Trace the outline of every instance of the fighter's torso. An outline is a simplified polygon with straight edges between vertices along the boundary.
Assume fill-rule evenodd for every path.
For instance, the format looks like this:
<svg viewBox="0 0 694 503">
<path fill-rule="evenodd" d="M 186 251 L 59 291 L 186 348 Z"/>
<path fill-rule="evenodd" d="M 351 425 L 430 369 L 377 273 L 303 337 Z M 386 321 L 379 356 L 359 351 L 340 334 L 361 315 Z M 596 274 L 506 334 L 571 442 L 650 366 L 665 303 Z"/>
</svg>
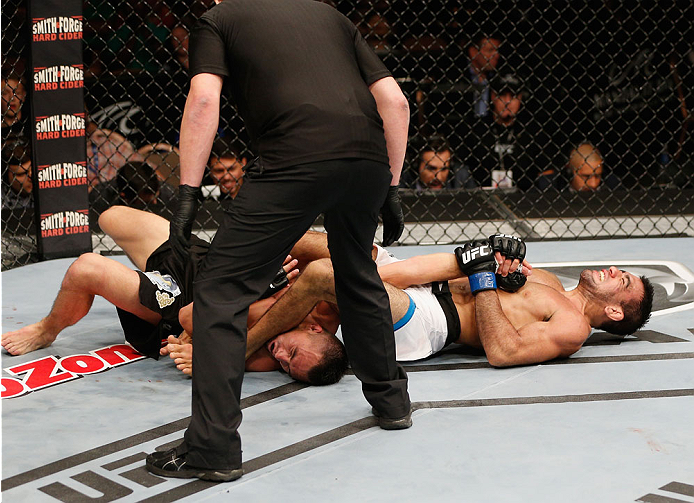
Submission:
<svg viewBox="0 0 694 503">
<path fill-rule="evenodd" d="M 553 314 L 559 310 L 575 310 L 574 306 L 559 292 L 564 290 L 558 281 L 548 281 L 538 282 L 528 281 L 521 289 L 514 293 L 497 290 L 502 310 L 514 328 L 518 329 L 530 323 L 549 320 Z M 477 328 L 474 297 L 471 293 L 467 278 L 448 282 L 461 323 L 461 331 L 458 343 L 481 348 L 482 346 Z"/>
</svg>

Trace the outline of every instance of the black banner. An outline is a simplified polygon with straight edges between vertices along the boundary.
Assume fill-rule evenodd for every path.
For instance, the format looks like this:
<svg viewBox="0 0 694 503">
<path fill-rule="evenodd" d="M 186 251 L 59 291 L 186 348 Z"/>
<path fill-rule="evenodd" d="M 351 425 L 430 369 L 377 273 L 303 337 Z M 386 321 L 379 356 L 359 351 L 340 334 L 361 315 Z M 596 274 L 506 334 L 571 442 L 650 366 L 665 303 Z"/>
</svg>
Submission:
<svg viewBox="0 0 694 503">
<path fill-rule="evenodd" d="M 38 252 L 41 259 L 75 256 L 86 251 L 91 251 L 85 133 L 83 52 L 82 47 L 83 25 L 81 0 L 30 0 L 31 46 L 32 72 L 30 86 L 32 115 L 32 126 L 34 195 L 36 206 Z"/>
</svg>

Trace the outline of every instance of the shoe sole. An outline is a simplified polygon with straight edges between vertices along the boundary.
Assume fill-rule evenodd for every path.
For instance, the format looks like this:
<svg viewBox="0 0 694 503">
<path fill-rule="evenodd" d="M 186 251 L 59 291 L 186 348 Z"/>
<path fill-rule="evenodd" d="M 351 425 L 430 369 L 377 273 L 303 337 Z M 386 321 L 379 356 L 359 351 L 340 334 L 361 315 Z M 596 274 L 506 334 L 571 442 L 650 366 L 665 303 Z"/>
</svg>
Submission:
<svg viewBox="0 0 694 503">
<path fill-rule="evenodd" d="M 186 469 L 178 471 L 170 471 L 150 465 L 146 465 L 147 470 L 154 474 L 174 478 L 196 478 L 209 481 L 218 482 L 227 482 L 239 479 L 244 474 L 243 469 L 240 469 L 228 471 L 210 471 L 198 469 Z"/>
</svg>

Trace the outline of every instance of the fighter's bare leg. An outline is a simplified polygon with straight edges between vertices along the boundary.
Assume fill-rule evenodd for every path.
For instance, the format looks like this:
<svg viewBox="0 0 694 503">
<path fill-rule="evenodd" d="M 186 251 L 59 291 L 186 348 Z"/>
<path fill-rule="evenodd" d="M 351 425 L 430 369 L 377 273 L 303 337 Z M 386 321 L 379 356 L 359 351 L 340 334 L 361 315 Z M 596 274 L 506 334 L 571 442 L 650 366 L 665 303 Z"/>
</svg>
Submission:
<svg viewBox="0 0 694 503">
<path fill-rule="evenodd" d="M 80 256 L 70 267 L 66 273 L 60 289 L 49 314 L 40 321 L 16 331 L 3 334 L 1 344 L 10 354 L 19 355 L 49 346 L 63 329 L 74 324 L 86 315 L 91 307 L 95 295 L 99 295 L 119 307 L 153 324 L 158 323 L 161 318 L 158 314 L 141 305 L 139 301 L 139 277 L 137 273 L 121 263 L 94 253 L 88 253 Z"/>
<path fill-rule="evenodd" d="M 384 282 L 384 286 L 389 297 L 389 301 L 390 305 L 393 323 L 395 323 L 405 316 L 409 307 L 410 298 L 406 292 L 388 283 Z"/>
<path fill-rule="evenodd" d="M 99 227 L 117 243 L 123 250 L 137 268 L 144 271 L 146 266 L 146 262 L 150 255 L 163 243 L 169 238 L 169 221 L 152 213 L 123 206 L 113 206 L 101 214 L 99 221 Z"/>
</svg>

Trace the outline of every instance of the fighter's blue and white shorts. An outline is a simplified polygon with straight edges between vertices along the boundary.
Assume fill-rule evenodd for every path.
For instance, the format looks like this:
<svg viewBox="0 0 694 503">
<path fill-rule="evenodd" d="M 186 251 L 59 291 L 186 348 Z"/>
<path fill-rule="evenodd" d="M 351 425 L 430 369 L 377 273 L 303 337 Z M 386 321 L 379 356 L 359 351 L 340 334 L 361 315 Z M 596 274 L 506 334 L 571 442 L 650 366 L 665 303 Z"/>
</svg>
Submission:
<svg viewBox="0 0 694 503">
<path fill-rule="evenodd" d="M 428 357 L 444 348 L 446 344 L 448 331 L 446 316 L 439 302 L 433 292 L 430 284 L 406 288 L 404 292 L 410 297 L 410 306 L 405 316 L 394 324 L 396 348 L 396 360 L 401 361 L 412 361 Z M 376 245 L 378 252 L 376 260 L 377 265 L 380 266 L 399 261 L 399 260 L 381 247 Z"/>
</svg>

